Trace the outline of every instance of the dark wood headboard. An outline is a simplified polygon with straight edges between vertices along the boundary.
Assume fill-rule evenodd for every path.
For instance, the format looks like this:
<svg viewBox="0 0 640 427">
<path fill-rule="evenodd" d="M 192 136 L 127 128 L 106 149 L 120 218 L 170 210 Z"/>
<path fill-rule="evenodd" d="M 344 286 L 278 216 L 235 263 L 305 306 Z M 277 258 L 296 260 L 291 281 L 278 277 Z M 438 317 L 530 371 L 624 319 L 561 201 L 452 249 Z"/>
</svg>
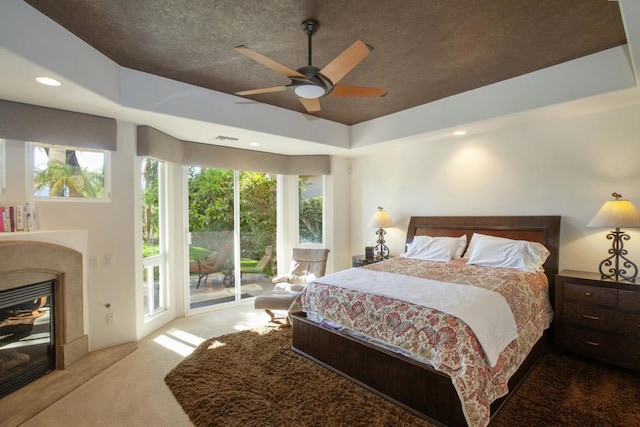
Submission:
<svg viewBox="0 0 640 427">
<path fill-rule="evenodd" d="M 413 216 L 410 220 L 407 232 L 406 244 L 412 242 L 415 236 L 426 235 L 434 237 L 459 237 L 466 233 L 469 242 L 473 233 L 478 233 L 513 239 L 540 242 L 551 252 L 543 267 L 548 278 L 551 292 L 553 291 L 554 278 L 558 272 L 559 264 L 560 216 L 454 216 L 446 217 Z"/>
</svg>

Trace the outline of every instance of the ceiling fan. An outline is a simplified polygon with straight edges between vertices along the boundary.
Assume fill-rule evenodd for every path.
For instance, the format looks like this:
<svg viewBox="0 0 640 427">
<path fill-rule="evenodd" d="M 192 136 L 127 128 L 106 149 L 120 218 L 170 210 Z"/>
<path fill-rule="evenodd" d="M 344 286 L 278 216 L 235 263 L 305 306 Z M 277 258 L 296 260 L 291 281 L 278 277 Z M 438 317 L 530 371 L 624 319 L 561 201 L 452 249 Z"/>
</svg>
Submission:
<svg viewBox="0 0 640 427">
<path fill-rule="evenodd" d="M 338 84 L 340 80 L 365 58 L 373 48 L 362 41 L 357 41 L 334 59 L 327 65 L 321 69 L 312 65 L 312 37 L 319 27 L 318 20 L 308 19 L 301 23 L 302 30 L 308 35 L 308 65 L 294 70 L 271 59 L 243 45 L 233 48 L 238 52 L 271 69 L 283 75 L 291 80 L 290 84 L 238 92 L 234 94 L 242 96 L 292 90 L 306 110 L 310 113 L 320 111 L 320 98 L 325 97 L 384 97 L 389 90 L 382 88 L 369 87 Z"/>
</svg>

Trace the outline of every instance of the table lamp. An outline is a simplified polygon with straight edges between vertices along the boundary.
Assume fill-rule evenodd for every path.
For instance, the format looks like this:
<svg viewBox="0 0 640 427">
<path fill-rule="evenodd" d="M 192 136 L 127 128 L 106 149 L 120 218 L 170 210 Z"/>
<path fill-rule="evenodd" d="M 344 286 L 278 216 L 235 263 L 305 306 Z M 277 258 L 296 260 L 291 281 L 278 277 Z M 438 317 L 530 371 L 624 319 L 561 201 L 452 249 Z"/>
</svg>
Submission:
<svg viewBox="0 0 640 427">
<path fill-rule="evenodd" d="M 388 259 L 389 255 L 389 250 L 385 243 L 384 236 L 386 233 L 384 228 L 388 228 L 395 227 L 395 225 L 388 214 L 379 206 L 377 211 L 373 215 L 367 227 L 379 228 L 376 232 L 378 237 L 375 251 L 377 254 L 377 258 Z"/>
<path fill-rule="evenodd" d="M 605 203 L 587 225 L 587 228 L 616 228 L 607 235 L 607 239 L 612 240 L 612 248 L 607 251 L 611 255 L 601 262 L 599 268 L 602 279 L 609 279 L 617 281 L 626 281 L 634 283 L 638 273 L 638 269 L 636 265 L 626 257 L 628 253 L 624 246 L 624 241 L 629 240 L 631 237 L 619 228 L 640 228 L 640 213 L 630 201 L 622 198 L 621 194 L 615 192 L 611 195 L 615 198 Z"/>
</svg>

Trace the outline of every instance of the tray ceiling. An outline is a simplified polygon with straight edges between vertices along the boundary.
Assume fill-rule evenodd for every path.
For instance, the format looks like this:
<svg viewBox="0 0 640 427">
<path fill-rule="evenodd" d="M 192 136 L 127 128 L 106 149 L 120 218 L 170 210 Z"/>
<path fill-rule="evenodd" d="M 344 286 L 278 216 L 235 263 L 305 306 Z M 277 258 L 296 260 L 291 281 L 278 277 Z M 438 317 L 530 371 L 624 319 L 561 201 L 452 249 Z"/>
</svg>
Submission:
<svg viewBox="0 0 640 427">
<path fill-rule="evenodd" d="M 306 18 L 317 18 L 321 27 L 313 39 L 313 64 L 321 68 L 357 40 L 362 40 L 376 48 L 340 83 L 389 88 L 389 94 L 383 98 L 327 98 L 321 100 L 322 108 L 315 116 L 349 125 L 373 119 L 548 67 L 627 43 L 617 1 L 599 0 L 474 1 L 464 0 L 355 0 L 347 2 L 339 0 L 184 1 L 168 0 L 25 0 L 32 6 L 122 66 L 229 94 L 243 90 L 286 84 L 288 79 L 235 52 L 232 47 L 243 44 L 293 69 L 307 64 L 307 40 L 299 25 Z M 292 92 L 252 95 L 239 103 L 261 102 L 295 111 L 306 112 Z"/>
</svg>

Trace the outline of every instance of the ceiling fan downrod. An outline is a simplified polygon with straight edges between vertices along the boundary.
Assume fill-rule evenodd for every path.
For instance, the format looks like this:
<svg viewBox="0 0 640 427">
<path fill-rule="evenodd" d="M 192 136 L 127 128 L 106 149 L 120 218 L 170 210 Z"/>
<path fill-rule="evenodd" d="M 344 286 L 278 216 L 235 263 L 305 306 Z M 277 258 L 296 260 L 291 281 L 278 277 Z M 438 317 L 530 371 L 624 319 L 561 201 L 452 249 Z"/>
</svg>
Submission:
<svg viewBox="0 0 640 427">
<path fill-rule="evenodd" d="M 319 27 L 319 22 L 314 19 L 306 19 L 301 25 L 302 30 L 307 33 L 308 39 L 308 66 L 311 67 L 312 65 L 312 37 L 317 31 Z"/>
</svg>

